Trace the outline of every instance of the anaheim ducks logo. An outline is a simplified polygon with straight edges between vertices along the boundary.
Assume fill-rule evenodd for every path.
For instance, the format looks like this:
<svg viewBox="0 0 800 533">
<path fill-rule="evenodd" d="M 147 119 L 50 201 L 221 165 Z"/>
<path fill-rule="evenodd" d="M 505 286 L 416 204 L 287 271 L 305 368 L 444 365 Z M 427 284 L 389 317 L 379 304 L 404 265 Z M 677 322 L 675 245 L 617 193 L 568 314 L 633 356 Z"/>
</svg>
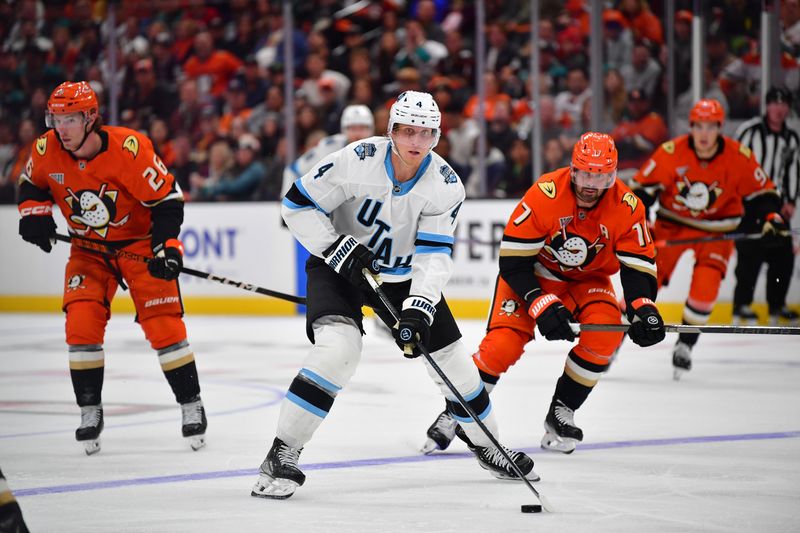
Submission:
<svg viewBox="0 0 800 533">
<path fill-rule="evenodd" d="M 542 255 L 543 258 L 553 263 L 557 263 L 562 271 L 566 271 L 576 269 L 580 269 L 590 263 L 606 245 L 601 243 L 599 235 L 591 244 L 587 239 L 579 235 L 567 232 L 566 227 L 562 227 L 560 231 L 553 236 L 549 245 L 545 244 L 544 248 L 552 257 L 552 258 L 547 255 Z"/>
<path fill-rule="evenodd" d="M 47 138 L 43 136 L 37 139 L 35 144 L 35 148 L 37 152 L 40 156 L 44 156 L 47 148 Z"/>
<path fill-rule="evenodd" d="M 509 317 L 519 318 L 520 316 L 517 312 L 521 306 L 519 302 L 513 299 L 506 299 L 501 302 L 500 310 L 497 315 L 503 315 Z"/>
<path fill-rule="evenodd" d="M 540 189 L 548 198 L 553 199 L 556 194 L 556 187 L 554 181 L 545 181 L 543 182 L 538 182 L 537 184 Z"/>
<path fill-rule="evenodd" d="M 80 289 L 86 289 L 85 285 L 82 284 L 85 279 L 85 275 L 77 274 L 72 276 L 68 279 L 66 284 L 67 286 L 67 292 L 71 292 Z"/>
<path fill-rule="evenodd" d="M 630 208 L 632 213 L 634 213 L 638 204 L 638 198 L 632 193 L 628 192 L 623 195 L 622 203 L 627 204 Z"/>
<path fill-rule="evenodd" d="M 702 182 L 691 182 L 685 175 L 681 175 L 681 181 L 677 182 L 678 194 L 675 198 L 676 206 L 679 209 L 689 210 L 692 216 L 696 216 L 701 213 L 709 211 L 711 207 L 719 196 L 724 192 L 718 185 L 718 180 L 708 185 Z"/>
<path fill-rule="evenodd" d="M 138 154 L 139 150 L 139 141 L 137 137 L 133 135 L 128 135 L 125 139 L 122 144 L 122 148 L 129 151 L 133 154 L 134 160 Z"/>
<path fill-rule="evenodd" d="M 76 233 L 83 236 L 92 231 L 101 237 L 105 238 L 109 227 L 118 227 L 124 225 L 131 215 L 127 214 L 119 220 L 115 221 L 117 215 L 116 200 L 119 192 L 107 190 L 107 184 L 103 184 L 99 191 L 91 190 L 81 190 L 74 192 L 68 187 L 69 196 L 64 199 L 73 212 L 67 217 L 72 223 L 83 227 L 73 228 Z"/>
</svg>

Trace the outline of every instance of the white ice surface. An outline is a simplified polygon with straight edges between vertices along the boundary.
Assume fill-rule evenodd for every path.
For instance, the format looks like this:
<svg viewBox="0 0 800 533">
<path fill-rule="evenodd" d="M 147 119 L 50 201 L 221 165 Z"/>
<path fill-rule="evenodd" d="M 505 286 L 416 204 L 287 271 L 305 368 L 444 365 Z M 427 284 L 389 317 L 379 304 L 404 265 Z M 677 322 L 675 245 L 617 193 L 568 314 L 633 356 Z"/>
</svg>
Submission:
<svg viewBox="0 0 800 533">
<path fill-rule="evenodd" d="M 503 378 L 492 396 L 504 444 L 531 452 L 543 481 L 535 485 L 557 507 L 554 514 L 521 514 L 519 505 L 537 502 L 524 484 L 497 481 L 481 469 L 460 442 L 436 457 L 423 457 L 418 452 L 428 425 L 444 405 L 421 362 L 408 360 L 368 322 L 364 354 L 358 372 L 300 458 L 308 480 L 289 501 L 253 499 L 249 490 L 274 435 L 281 398 L 308 350 L 302 318 L 187 317 L 189 340 L 195 352 L 209 423 L 206 448 L 193 453 L 180 436 L 180 414 L 153 353 L 130 315 L 113 316 L 106 337 L 105 426 L 101 453 L 87 458 L 73 438 L 79 417 L 69 378 L 61 315 L 0 315 L 0 465 L 17 497 L 31 531 L 241 532 L 262 531 L 432 532 L 509 531 L 583 532 L 799 531 L 800 522 L 800 338 L 784 336 L 704 335 L 694 351 L 694 371 L 674 383 L 669 359 L 674 338 L 645 350 L 629 344 L 575 417 L 587 438 L 574 454 L 566 456 L 541 452 L 542 421 L 569 346 L 565 343 L 533 342 L 520 362 Z M 483 334 L 481 321 L 460 321 L 467 346 L 473 350 Z"/>
</svg>

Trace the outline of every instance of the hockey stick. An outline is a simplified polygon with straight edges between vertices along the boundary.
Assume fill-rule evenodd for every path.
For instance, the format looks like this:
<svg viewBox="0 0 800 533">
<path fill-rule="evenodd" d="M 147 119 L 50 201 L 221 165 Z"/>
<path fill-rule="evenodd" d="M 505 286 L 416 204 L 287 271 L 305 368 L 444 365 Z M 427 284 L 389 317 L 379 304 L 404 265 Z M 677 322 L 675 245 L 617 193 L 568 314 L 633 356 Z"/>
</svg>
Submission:
<svg viewBox="0 0 800 533">
<path fill-rule="evenodd" d="M 181 273 L 235 287 L 248 291 L 299 304 L 306 305 L 306 298 L 271 290 L 251 284 L 233 280 L 205 272 L 196 270 L 183 266 L 181 269 Z M 79 247 L 99 254 L 146 263 L 150 261 L 150 258 L 122 249 L 116 250 L 102 243 L 79 237 L 55 234 L 54 238 L 59 241 L 70 243 L 74 243 Z"/>
<path fill-rule="evenodd" d="M 763 237 L 763 233 L 724 233 L 717 235 L 711 235 L 703 237 L 684 239 L 659 239 L 654 242 L 655 246 L 659 248 L 700 243 L 733 240 L 731 241 L 756 240 Z M 785 237 L 800 233 L 800 229 L 791 229 Z"/>
<path fill-rule="evenodd" d="M 511 459 L 506 451 L 488 429 L 468 403 L 452 383 L 444 372 L 433 359 L 426 347 L 420 343 L 415 344 L 429 364 L 441 378 L 460 404 L 480 428 L 503 457 L 509 463 L 516 474 L 528 487 L 537 498 L 543 509 L 549 512 L 554 512 L 554 509 L 547 499 L 538 491 L 524 475 L 516 464 Z M 375 278 L 365 269 L 362 273 L 395 322 L 399 321 L 398 312 L 381 288 Z M 393 324 L 386 324 L 391 328 Z"/>
<path fill-rule="evenodd" d="M 676 324 L 672 325 L 665 325 L 666 332 L 681 333 L 713 333 L 746 334 L 795 335 L 800 335 L 800 327 L 763 326 L 736 326 L 714 325 L 697 325 Z M 600 332 L 627 332 L 630 326 L 627 324 L 589 324 L 569 323 L 575 335 L 585 331 Z"/>
</svg>

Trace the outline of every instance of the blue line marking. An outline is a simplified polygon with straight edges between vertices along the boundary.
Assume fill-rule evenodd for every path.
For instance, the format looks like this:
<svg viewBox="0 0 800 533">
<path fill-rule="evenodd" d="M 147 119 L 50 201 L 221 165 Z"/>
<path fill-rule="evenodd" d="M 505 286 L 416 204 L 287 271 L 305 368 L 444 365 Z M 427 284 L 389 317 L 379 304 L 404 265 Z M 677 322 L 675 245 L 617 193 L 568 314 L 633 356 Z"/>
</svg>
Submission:
<svg viewBox="0 0 800 533">
<path fill-rule="evenodd" d="M 14 490 L 15 497 L 24 497 L 63 493 L 69 493 L 135 486 L 151 485 L 247 476 L 256 476 L 259 468 L 252 468 L 161 476 L 50 486 Z M 581 444 L 580 451 L 638 447 L 749 441 L 800 438 L 800 430 L 782 432 L 685 437 L 621 441 Z M 366 459 L 300 465 L 304 471 L 325 470 L 417 463 L 432 461 L 473 458 L 473 453 L 459 453 L 457 454 L 417 455 L 412 456 Z M 550 453 L 537 448 L 522 448 L 526 454 L 541 454 Z"/>
</svg>

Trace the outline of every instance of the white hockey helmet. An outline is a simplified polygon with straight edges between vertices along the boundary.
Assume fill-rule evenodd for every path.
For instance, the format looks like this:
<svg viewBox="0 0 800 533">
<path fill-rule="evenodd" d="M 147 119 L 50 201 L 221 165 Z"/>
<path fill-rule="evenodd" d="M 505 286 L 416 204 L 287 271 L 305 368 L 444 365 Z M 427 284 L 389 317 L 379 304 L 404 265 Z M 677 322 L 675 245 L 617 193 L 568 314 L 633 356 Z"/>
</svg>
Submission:
<svg viewBox="0 0 800 533">
<path fill-rule="evenodd" d="M 373 134 L 374 130 L 374 121 L 373 114 L 367 106 L 363 105 L 349 105 L 343 110 L 340 121 L 340 129 L 343 133 L 347 127 L 355 125 L 361 125 L 368 126 Z"/>
<path fill-rule="evenodd" d="M 441 131 L 441 113 L 437 104 L 430 93 L 414 91 L 405 91 L 399 95 L 391 107 L 388 125 L 388 133 L 390 137 L 396 124 L 426 127 L 434 129 L 435 133 L 430 149 L 432 150 L 438 143 Z"/>
</svg>

